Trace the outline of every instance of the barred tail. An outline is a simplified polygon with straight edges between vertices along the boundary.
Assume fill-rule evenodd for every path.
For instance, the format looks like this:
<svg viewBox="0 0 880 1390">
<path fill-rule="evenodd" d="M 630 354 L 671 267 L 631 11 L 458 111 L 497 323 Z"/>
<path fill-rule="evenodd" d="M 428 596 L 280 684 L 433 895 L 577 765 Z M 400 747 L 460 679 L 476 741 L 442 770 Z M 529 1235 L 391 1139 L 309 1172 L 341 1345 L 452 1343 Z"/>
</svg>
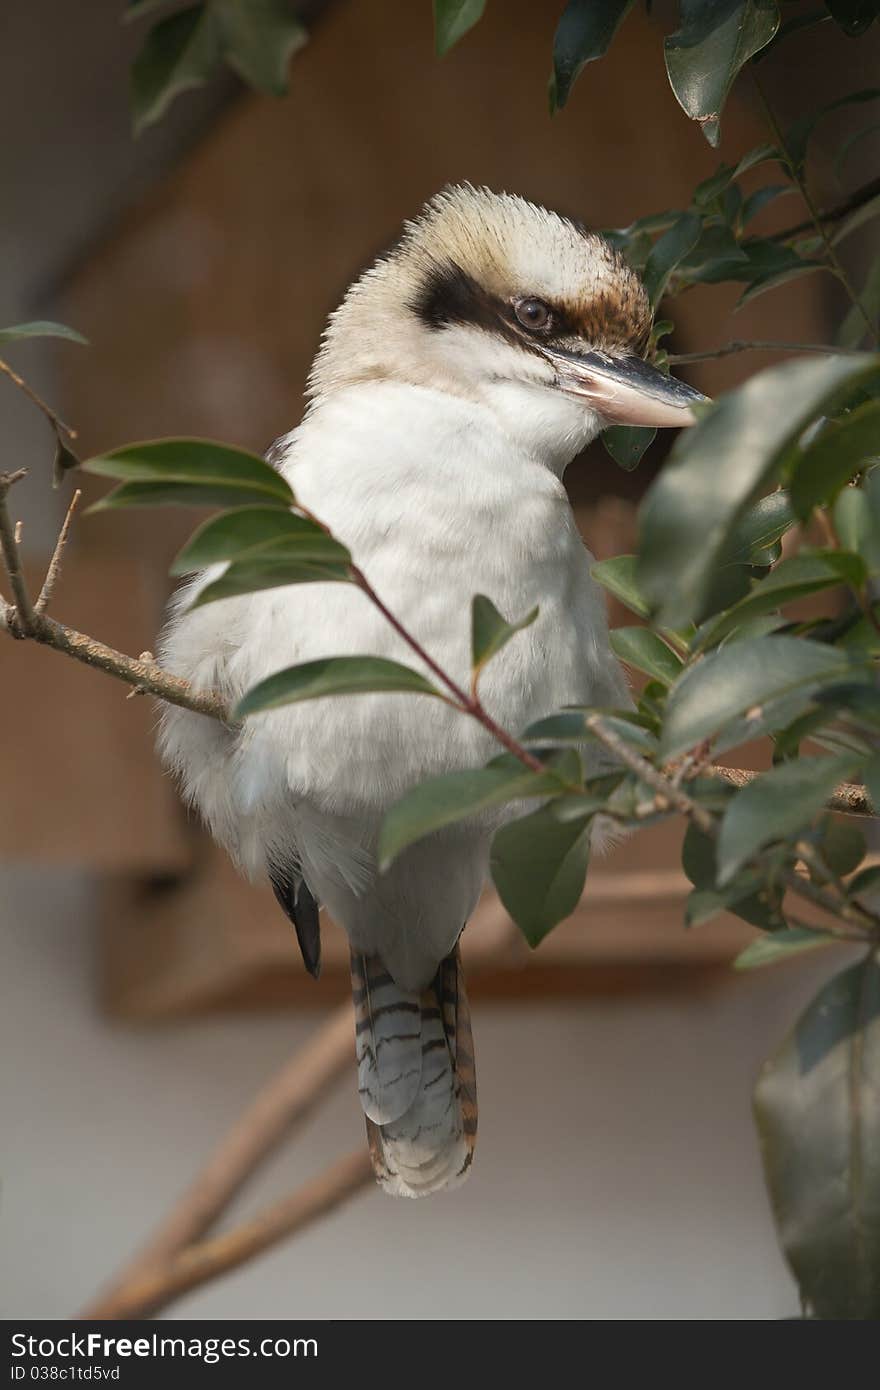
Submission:
<svg viewBox="0 0 880 1390">
<path fill-rule="evenodd" d="M 371 1158 L 378 1183 L 390 1195 L 420 1197 L 458 1184 L 465 1176 L 474 1156 L 477 1122 L 476 1084 L 469 1010 L 458 948 L 442 962 L 431 986 L 419 995 L 405 992 L 397 986 L 378 957 L 352 954 L 351 969 L 356 1022 L 359 1092 L 365 1115 Z"/>
</svg>

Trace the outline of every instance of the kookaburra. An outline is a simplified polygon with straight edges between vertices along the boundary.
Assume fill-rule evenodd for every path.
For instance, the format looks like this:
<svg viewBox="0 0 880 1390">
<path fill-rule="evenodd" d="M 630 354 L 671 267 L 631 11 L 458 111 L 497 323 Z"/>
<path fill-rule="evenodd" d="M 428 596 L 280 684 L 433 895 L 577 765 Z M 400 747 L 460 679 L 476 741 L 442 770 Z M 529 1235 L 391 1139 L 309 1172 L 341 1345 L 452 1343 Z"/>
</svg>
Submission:
<svg viewBox="0 0 880 1390">
<path fill-rule="evenodd" d="M 540 616 L 493 660 L 482 676 L 481 697 L 495 721 L 514 732 L 566 705 L 619 705 L 628 701 L 625 679 L 609 647 L 606 614 L 561 480 L 567 465 L 609 423 L 675 427 L 691 423 L 694 391 L 645 363 L 652 309 L 638 277 L 602 237 L 517 196 L 462 185 L 442 191 L 405 228 L 399 244 L 357 279 L 331 317 L 311 372 L 305 418 L 268 455 L 305 505 L 348 547 L 386 605 L 441 666 L 465 687 L 470 679 L 470 599 L 481 592 L 514 620 L 538 604 Z M 507 809 L 444 830 L 411 847 L 383 874 L 376 867 L 377 837 L 386 811 L 410 788 L 434 774 L 480 766 L 499 751 L 482 725 L 442 703 L 396 692 L 300 702 L 228 727 L 174 706 L 162 718 L 160 752 L 213 833 L 247 874 L 268 878 L 296 930 L 307 969 L 317 976 L 320 958 L 318 903 L 346 929 L 351 946 L 359 1088 L 377 1179 L 391 1193 L 417 1197 L 457 1183 L 470 1166 L 475 1142 L 476 1102 L 471 1034 L 457 943 L 486 880 L 490 839 Z M 290 586 L 222 600 L 191 611 L 190 602 L 217 570 L 197 576 L 176 595 L 160 648 L 167 669 L 234 702 L 261 679 L 290 664 L 331 656 L 374 654 L 417 666 L 411 651 L 358 587 L 330 582 Z"/>
</svg>

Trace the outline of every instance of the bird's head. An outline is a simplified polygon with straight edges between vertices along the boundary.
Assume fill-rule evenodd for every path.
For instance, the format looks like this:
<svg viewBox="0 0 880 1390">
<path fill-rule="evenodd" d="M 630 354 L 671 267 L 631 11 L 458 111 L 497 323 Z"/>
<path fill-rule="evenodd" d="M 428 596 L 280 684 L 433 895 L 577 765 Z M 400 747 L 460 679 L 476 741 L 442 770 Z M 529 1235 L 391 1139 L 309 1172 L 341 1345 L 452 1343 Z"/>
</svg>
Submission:
<svg viewBox="0 0 880 1390">
<path fill-rule="evenodd" d="M 312 373 L 310 389 L 314 401 L 343 386 L 370 380 L 401 380 L 482 402 L 497 413 L 503 429 L 563 466 L 606 425 L 683 426 L 694 422 L 690 406 L 702 396 L 684 383 L 664 375 L 645 360 L 653 314 L 641 279 L 602 237 L 521 197 L 460 185 L 441 191 L 405 229 L 401 242 L 353 283 L 339 309 L 332 316 Z"/>
</svg>

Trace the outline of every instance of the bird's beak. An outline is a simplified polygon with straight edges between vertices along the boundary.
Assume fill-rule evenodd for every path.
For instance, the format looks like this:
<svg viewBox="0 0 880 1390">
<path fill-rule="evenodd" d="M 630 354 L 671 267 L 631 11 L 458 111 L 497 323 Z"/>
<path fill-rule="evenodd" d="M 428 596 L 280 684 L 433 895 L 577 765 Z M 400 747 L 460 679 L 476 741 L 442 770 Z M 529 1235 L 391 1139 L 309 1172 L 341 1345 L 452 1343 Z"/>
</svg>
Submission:
<svg viewBox="0 0 880 1390">
<path fill-rule="evenodd" d="M 611 356 L 598 350 L 580 352 L 546 345 L 541 350 L 556 369 L 558 388 L 580 398 L 593 407 L 606 423 L 653 427 L 679 427 L 694 424 L 696 418 L 691 408 L 693 404 L 708 400 L 702 394 L 680 380 L 665 375 L 655 367 L 634 355 Z"/>
</svg>

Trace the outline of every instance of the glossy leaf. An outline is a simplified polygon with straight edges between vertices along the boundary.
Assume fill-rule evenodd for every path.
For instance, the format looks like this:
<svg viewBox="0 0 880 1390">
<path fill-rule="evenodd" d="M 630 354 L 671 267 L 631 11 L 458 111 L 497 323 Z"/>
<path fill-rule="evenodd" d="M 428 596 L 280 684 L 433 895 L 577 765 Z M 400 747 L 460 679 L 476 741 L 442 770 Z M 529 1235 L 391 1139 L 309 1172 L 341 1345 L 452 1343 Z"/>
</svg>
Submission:
<svg viewBox="0 0 880 1390">
<path fill-rule="evenodd" d="M 832 413 L 868 382 L 880 380 L 880 362 L 868 355 L 784 363 L 761 373 L 724 398 L 692 428 L 679 435 L 667 465 L 649 491 L 640 512 L 641 547 L 636 579 L 664 625 L 675 628 L 705 615 L 707 599 L 719 561 L 742 514 L 781 475 L 808 423 L 822 415 Z"/>
<path fill-rule="evenodd" d="M 445 55 L 481 18 L 485 10 L 486 0 L 433 0 L 435 49 L 438 56 Z"/>
<path fill-rule="evenodd" d="M 666 685 L 673 683 L 682 671 L 682 661 L 660 637 L 647 628 L 634 626 L 614 629 L 610 634 L 611 647 L 617 656 L 628 665 L 646 673 Z"/>
<path fill-rule="evenodd" d="M 518 633 L 532 624 L 538 617 L 539 610 L 536 606 L 522 619 L 511 623 L 504 618 L 489 598 L 478 594 L 472 600 L 472 637 L 471 648 L 472 670 L 475 677 L 491 658 L 495 655 Z"/>
<path fill-rule="evenodd" d="M 716 842 L 690 823 L 687 828 L 682 848 L 682 868 L 695 889 L 686 903 L 685 922 L 690 927 L 701 925 L 722 911 L 728 911 L 762 930 L 773 931 L 785 925 L 781 912 L 781 895 L 776 891 L 772 892 L 760 873 L 748 871 L 737 875 L 734 880 L 723 886 L 718 883 L 717 850 Z"/>
<path fill-rule="evenodd" d="M 855 587 L 860 587 L 864 577 L 864 568 L 858 556 L 837 552 L 801 552 L 783 560 L 752 588 L 751 592 L 703 629 L 693 647 L 695 651 L 705 650 L 715 645 L 742 623 L 804 597 L 855 580 Z M 846 563 L 847 559 L 853 563 L 849 568 Z"/>
<path fill-rule="evenodd" d="M 761 937 L 750 943 L 734 960 L 733 968 L 741 972 L 786 960 L 809 951 L 835 944 L 836 938 L 829 932 L 799 927 L 781 929 Z"/>
<path fill-rule="evenodd" d="M 589 857 L 590 818 L 560 819 L 552 802 L 533 813 L 501 828 L 493 838 L 490 855 L 491 875 L 501 901 L 531 946 L 536 947 L 550 930 L 574 911 L 583 892 Z"/>
<path fill-rule="evenodd" d="M 315 698 L 378 692 L 397 692 L 437 696 L 441 693 L 429 680 L 414 670 L 394 661 L 372 656 L 342 656 L 321 659 L 286 668 L 261 681 L 242 698 L 234 712 L 234 718 L 238 719 L 256 713 Z"/>
<path fill-rule="evenodd" d="M 482 769 L 451 772 L 420 783 L 393 806 L 384 818 L 379 841 L 379 869 L 384 872 L 403 850 L 429 834 L 493 808 L 536 796 L 560 795 L 567 783 L 580 784 L 582 775 L 580 761 L 576 753 L 566 752 L 549 760 L 547 772 L 539 774 L 530 771 L 517 759 L 507 754 Z"/>
<path fill-rule="evenodd" d="M 271 560 L 276 556 L 279 560 L 351 562 L 348 550 L 310 519 L 278 507 L 251 506 L 227 511 L 206 521 L 193 535 L 173 562 L 170 572 L 175 575 L 187 574 L 224 561 L 238 561 L 251 556 Z"/>
<path fill-rule="evenodd" d="M 618 465 L 626 471 L 632 471 L 637 467 L 646 451 L 656 437 L 657 429 L 635 426 L 611 426 L 602 431 L 600 438 L 607 452 Z"/>
<path fill-rule="evenodd" d="M 875 1320 L 880 1317 L 880 1147 L 876 1142 L 880 1121 L 880 965 L 874 952 L 838 975 L 822 988 L 782 1045 L 764 1065 L 755 1091 L 755 1108 L 767 1183 L 782 1244 L 809 1310 L 820 1320 Z"/>
<path fill-rule="evenodd" d="M 212 0 L 211 7 L 216 13 L 225 61 L 254 89 L 278 97 L 288 91 L 288 69 L 290 58 L 307 42 L 307 33 L 296 17 L 288 0 Z"/>
<path fill-rule="evenodd" d="M 804 448 L 795 465 L 790 486 L 792 504 L 799 520 L 807 520 L 814 508 L 834 500 L 843 486 L 872 459 L 880 455 L 880 399 L 866 402 L 840 420 L 829 423 L 819 436 Z"/>
<path fill-rule="evenodd" d="M 858 769 L 862 760 L 854 753 L 836 756 L 808 757 L 774 767 L 740 789 L 730 802 L 721 822 L 717 852 L 719 883 L 723 886 L 764 846 L 774 841 L 788 839 L 810 823 L 840 783 L 849 779 Z"/>
<path fill-rule="evenodd" d="M 771 41 L 779 25 L 779 14 L 775 0 L 681 0 L 682 28 L 665 40 L 666 67 L 671 85 L 680 104 L 691 119 L 698 121 L 709 143 L 716 147 L 720 137 L 720 116 L 732 85 L 744 64 Z"/>
<path fill-rule="evenodd" d="M 591 569 L 591 575 L 600 585 L 613 595 L 632 612 L 641 617 L 647 617 L 649 613 L 648 603 L 638 586 L 636 579 L 637 556 L 625 555 L 594 563 Z"/>
<path fill-rule="evenodd" d="M 655 243 L 647 259 L 642 278 L 652 304 L 657 305 L 662 297 L 671 276 L 679 264 L 697 244 L 702 228 L 701 218 L 695 213 L 686 212 Z"/>
<path fill-rule="evenodd" d="M 864 657 L 805 639 L 782 634 L 746 640 L 711 651 L 681 677 L 669 695 L 661 740 L 661 751 L 665 760 L 678 755 L 710 736 L 724 731 L 749 712 L 797 692 L 807 703 L 810 693 L 823 684 L 835 680 L 852 679 L 871 684 L 870 668 Z M 781 727 L 801 712 L 796 708 L 788 710 Z"/>
<path fill-rule="evenodd" d="M 100 508 L 139 505 L 163 504 L 236 506 L 249 503 L 289 507 L 294 500 L 291 490 L 281 475 L 261 458 L 234 447 L 198 439 L 166 439 L 135 444 L 87 460 L 83 464 L 84 471 L 121 480 L 123 485 L 96 504 Z"/>
<path fill-rule="evenodd" d="M 852 817 L 835 816 L 829 814 L 825 819 L 817 838 L 818 848 L 825 863 L 840 879 L 853 873 L 864 858 L 867 846 L 863 833 Z"/>
<path fill-rule="evenodd" d="M 228 566 L 221 575 L 199 591 L 192 603 L 191 608 L 199 608 L 223 599 L 295 584 L 308 583 L 351 582 L 351 571 L 349 561 L 299 557 L 295 546 L 287 550 L 256 552 Z"/>
<path fill-rule="evenodd" d="M 24 339 L 48 337 L 59 338 L 74 342 L 83 345 L 87 345 L 87 339 L 75 330 L 62 324 L 50 321 L 32 321 L 0 329 L 0 343 L 12 342 Z"/>
<path fill-rule="evenodd" d="M 222 52 L 220 30 L 213 6 L 196 4 L 179 11 L 158 22 L 149 32 L 131 67 L 131 101 L 135 132 L 139 133 L 162 116 L 176 96 L 205 82 L 220 62 Z"/>
<path fill-rule="evenodd" d="M 623 19 L 635 0 L 568 0 L 557 27 L 553 44 L 553 72 L 550 84 L 550 111 L 561 109 L 567 102 L 572 86 L 586 64 L 603 56 L 607 51 Z"/>
</svg>

